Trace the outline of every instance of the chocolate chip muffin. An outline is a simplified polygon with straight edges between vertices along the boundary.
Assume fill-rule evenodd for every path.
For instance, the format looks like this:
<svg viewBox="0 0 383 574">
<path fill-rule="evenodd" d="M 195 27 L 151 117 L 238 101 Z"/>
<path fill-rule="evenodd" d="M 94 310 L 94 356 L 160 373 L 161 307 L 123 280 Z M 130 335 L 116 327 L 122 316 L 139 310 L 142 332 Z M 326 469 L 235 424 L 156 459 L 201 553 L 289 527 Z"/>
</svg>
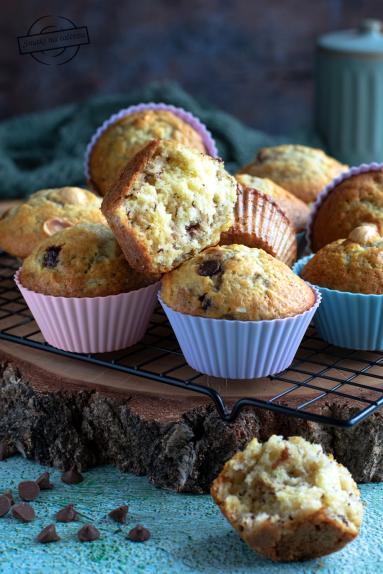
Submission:
<svg viewBox="0 0 383 574">
<path fill-rule="evenodd" d="M 261 148 L 252 162 L 242 168 L 239 172 L 270 179 L 306 203 L 314 201 L 319 194 L 330 181 L 348 168 L 344 165 L 326 155 L 322 150 L 300 145 L 281 145 L 273 147 Z"/>
<path fill-rule="evenodd" d="M 311 245 L 313 252 L 317 251 L 327 244 L 339 239 L 344 239 L 356 227 L 364 222 L 377 224 L 383 231 L 383 170 L 355 174 L 351 172 L 326 195 L 315 210 L 309 231 Z"/>
<path fill-rule="evenodd" d="M 383 238 L 375 224 L 365 224 L 356 228 L 349 234 L 347 239 L 338 240 L 327 245 L 318 251 L 306 265 L 301 274 L 303 278 L 313 284 L 331 289 L 356 293 L 375 294 L 383 294 Z"/>
<path fill-rule="evenodd" d="M 161 139 L 168 139 L 183 144 L 199 151 L 205 152 L 204 142 L 200 134 L 189 124 L 171 111 L 163 110 L 145 110 L 130 114 L 115 121 L 102 133 L 91 150 L 89 162 L 90 185 L 101 195 L 105 195 L 117 178 L 121 170 L 130 159 L 141 149 L 152 140 Z"/>
<path fill-rule="evenodd" d="M 170 140 L 158 140 L 150 143 L 135 156 L 125 167 L 118 180 L 103 200 L 102 210 L 119 243 L 130 265 L 139 271 L 154 273 L 168 272 L 188 258 L 207 247 L 218 243 L 222 232 L 230 228 L 234 222 L 234 208 L 237 197 L 237 181 L 225 171 L 222 161 Z"/>
<path fill-rule="evenodd" d="M 277 319 L 297 315 L 311 308 L 315 301 L 315 295 L 310 287 L 284 264 L 261 249 L 251 248 L 241 245 L 210 247 L 171 272 L 163 276 L 162 281 L 161 295 L 163 302 L 175 311 L 196 316 L 247 321 L 255 321 Z"/>
<path fill-rule="evenodd" d="M 111 231 L 107 226 L 100 224 L 80 224 L 61 231 L 54 236 L 48 238 L 41 242 L 24 261 L 19 276 L 22 286 L 30 290 L 38 293 L 60 297 L 100 297 L 124 293 L 142 288 L 158 280 L 159 276 L 150 276 L 136 272 L 129 265 Z"/>
<path fill-rule="evenodd" d="M 274 182 L 267 178 L 263 178 L 250 175 L 246 173 L 238 173 L 235 177 L 242 187 L 248 189 L 254 189 L 259 192 L 272 198 L 286 215 L 294 226 L 296 232 L 300 232 L 305 228 L 309 215 L 310 211 L 308 207 L 304 202 L 288 191 Z"/>
<path fill-rule="evenodd" d="M 291 437 L 287 440 L 275 435 L 262 445 L 255 437 L 243 452 L 238 453 L 226 463 L 222 471 L 212 486 L 211 493 L 222 512 L 246 543 L 258 553 L 275 561 L 295 561 L 308 560 L 338 551 L 358 535 L 363 515 L 363 508 L 358 489 L 348 470 L 323 451 L 320 445 L 312 444 L 300 437 Z"/>
<path fill-rule="evenodd" d="M 63 188 L 41 190 L 31 195 L 26 201 L 4 213 L 0 219 L 0 248 L 12 255 L 21 258 L 27 257 L 39 242 L 65 228 L 75 224 L 84 222 L 95 223 L 106 223 L 100 210 L 101 200 L 91 192 L 77 187 L 65 187 Z"/>
</svg>

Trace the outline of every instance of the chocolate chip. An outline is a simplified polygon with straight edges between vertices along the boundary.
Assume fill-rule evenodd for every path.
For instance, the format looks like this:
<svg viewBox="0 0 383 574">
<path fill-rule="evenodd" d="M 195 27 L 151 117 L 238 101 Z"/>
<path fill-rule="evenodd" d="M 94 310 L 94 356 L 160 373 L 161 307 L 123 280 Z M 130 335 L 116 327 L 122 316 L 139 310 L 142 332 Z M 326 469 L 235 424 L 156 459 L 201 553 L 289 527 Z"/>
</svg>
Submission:
<svg viewBox="0 0 383 574">
<path fill-rule="evenodd" d="M 200 229 L 200 224 L 198 223 L 194 223 L 187 226 L 186 225 L 186 230 L 189 234 L 192 238 L 193 237 L 197 234 Z"/>
<path fill-rule="evenodd" d="M 35 512 L 33 508 L 30 504 L 24 502 L 14 505 L 12 508 L 12 512 L 13 516 L 22 522 L 26 523 L 34 520 L 36 516 Z"/>
<path fill-rule="evenodd" d="M 201 306 L 204 311 L 205 311 L 210 307 L 212 303 L 210 298 L 206 296 L 208 295 L 205 293 L 199 297 L 199 301 L 201 302 Z"/>
<path fill-rule="evenodd" d="M 41 531 L 37 537 L 36 540 L 41 543 L 48 543 L 55 542 L 60 540 L 60 538 L 56 531 L 56 529 L 54 524 L 50 524 Z"/>
<path fill-rule="evenodd" d="M 39 486 L 40 490 L 48 490 L 53 489 L 54 485 L 50 482 L 50 473 L 48 472 L 44 472 L 37 478 L 36 483 Z"/>
<path fill-rule="evenodd" d="M 256 161 L 257 163 L 261 163 L 268 158 L 269 154 L 267 149 L 260 149 L 256 157 Z"/>
<path fill-rule="evenodd" d="M 18 490 L 20 498 L 26 501 L 32 501 L 36 499 L 40 493 L 40 489 L 36 482 L 32 481 L 22 481 L 18 486 Z"/>
<path fill-rule="evenodd" d="M 74 504 L 68 504 L 68 505 L 64 507 L 60 510 L 57 512 L 55 517 L 58 522 L 62 522 L 67 523 L 72 521 L 76 521 L 78 517 L 78 514 L 74 508 Z"/>
<path fill-rule="evenodd" d="M 11 507 L 11 502 L 9 498 L 4 494 L 2 495 L 0 495 L 0 517 L 6 515 Z"/>
<path fill-rule="evenodd" d="M 63 473 L 61 479 L 64 483 L 72 485 L 72 484 L 76 484 L 81 483 L 84 479 L 84 478 L 81 473 L 80 473 L 74 468 L 71 469 Z"/>
<path fill-rule="evenodd" d="M 151 536 L 150 531 L 141 525 L 137 525 L 136 527 L 129 531 L 128 535 L 127 536 L 128 539 L 134 542 L 143 542 L 147 541 L 150 537 Z"/>
<path fill-rule="evenodd" d="M 51 268 L 55 268 L 57 266 L 59 254 L 61 250 L 61 246 L 52 246 L 47 248 L 43 256 L 43 261 L 42 263 L 43 267 Z"/>
<path fill-rule="evenodd" d="M 15 448 L 10 446 L 8 442 L 5 439 L 0 442 L 0 461 L 5 460 L 10 457 L 14 455 L 17 452 Z"/>
<path fill-rule="evenodd" d="M 222 268 L 221 263 L 220 261 L 213 259 L 208 260 L 204 261 L 199 265 L 198 270 L 198 274 L 201 276 L 208 276 L 210 277 L 218 274 L 222 272 Z"/>
<path fill-rule="evenodd" d="M 81 542 L 91 542 L 96 540 L 100 538 L 100 534 L 99 530 L 92 525 L 90 524 L 85 524 L 78 532 L 77 534 L 78 538 Z"/>
<path fill-rule="evenodd" d="M 8 490 L 7 490 L 3 493 L 10 501 L 11 505 L 15 504 L 12 492 L 9 488 Z"/>
<path fill-rule="evenodd" d="M 127 505 L 123 505 L 109 512 L 109 517 L 113 519 L 115 521 L 121 524 L 125 524 L 126 522 L 126 518 L 128 511 L 128 507 Z"/>
</svg>

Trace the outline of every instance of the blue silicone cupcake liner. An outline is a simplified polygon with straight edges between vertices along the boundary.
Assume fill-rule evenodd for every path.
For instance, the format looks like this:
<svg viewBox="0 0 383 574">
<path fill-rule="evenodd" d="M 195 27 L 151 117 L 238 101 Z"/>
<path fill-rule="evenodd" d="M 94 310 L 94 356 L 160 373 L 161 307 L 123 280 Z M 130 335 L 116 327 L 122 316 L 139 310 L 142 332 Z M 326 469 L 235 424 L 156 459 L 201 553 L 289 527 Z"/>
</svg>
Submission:
<svg viewBox="0 0 383 574">
<path fill-rule="evenodd" d="M 334 290 L 315 285 L 322 295 L 322 302 L 314 319 L 314 323 L 321 338 L 330 343 L 337 346 L 351 349 L 372 351 L 383 350 L 383 295 L 350 293 Z M 299 276 L 306 264 L 314 255 L 310 255 L 297 261 L 293 267 L 293 271 Z"/>
</svg>

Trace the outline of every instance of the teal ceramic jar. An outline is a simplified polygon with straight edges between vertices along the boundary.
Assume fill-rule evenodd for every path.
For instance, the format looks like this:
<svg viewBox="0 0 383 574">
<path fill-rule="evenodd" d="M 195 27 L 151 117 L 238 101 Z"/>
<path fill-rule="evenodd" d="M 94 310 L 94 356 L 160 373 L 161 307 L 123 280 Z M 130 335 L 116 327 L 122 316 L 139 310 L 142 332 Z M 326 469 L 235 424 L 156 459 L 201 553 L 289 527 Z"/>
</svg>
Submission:
<svg viewBox="0 0 383 574">
<path fill-rule="evenodd" d="M 353 165 L 383 160 L 383 35 L 381 22 L 376 20 L 365 20 L 358 29 L 326 34 L 319 39 L 317 47 L 316 80 L 316 123 L 318 131 L 331 154 L 341 161 Z"/>
</svg>

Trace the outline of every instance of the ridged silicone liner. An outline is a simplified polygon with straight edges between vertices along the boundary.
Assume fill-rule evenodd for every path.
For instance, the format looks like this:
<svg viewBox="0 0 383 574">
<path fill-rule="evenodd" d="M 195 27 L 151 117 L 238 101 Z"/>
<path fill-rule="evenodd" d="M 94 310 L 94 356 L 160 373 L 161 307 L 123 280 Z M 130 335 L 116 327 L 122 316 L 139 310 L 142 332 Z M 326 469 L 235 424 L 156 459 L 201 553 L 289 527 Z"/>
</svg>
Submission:
<svg viewBox="0 0 383 574">
<path fill-rule="evenodd" d="M 351 293 L 315 286 L 320 291 L 322 298 L 322 302 L 314 319 L 315 325 L 321 338 L 330 343 L 337 346 L 352 349 L 373 351 L 378 350 L 383 350 L 383 295 Z M 292 270 L 299 276 L 305 265 L 314 255 L 310 255 L 296 262 Z"/>
<path fill-rule="evenodd" d="M 96 353 L 113 351 L 131 346 L 141 340 L 145 333 L 156 303 L 156 297 L 159 287 L 158 283 L 131 292 L 102 297 L 67 298 L 44 295 L 27 289 L 19 282 L 19 270 L 15 276 L 15 281 L 23 296 L 45 340 L 53 346 L 62 350 L 79 353 Z"/>
<path fill-rule="evenodd" d="M 375 163 L 368 164 L 363 164 L 353 167 L 334 178 L 322 191 L 317 198 L 312 208 L 306 227 L 306 240 L 307 246 L 310 251 L 312 250 L 311 241 L 311 232 L 314 220 L 315 220 L 316 214 L 319 208 L 330 193 L 342 182 L 356 175 L 373 171 L 378 171 L 383 170 L 383 163 Z"/>
<path fill-rule="evenodd" d="M 200 372 L 211 376 L 232 379 L 251 379 L 265 376 L 280 372 L 289 367 L 293 360 L 297 350 L 310 322 L 320 303 L 320 293 L 314 288 L 316 299 L 314 305 L 308 310 L 301 314 L 283 319 L 264 321 L 240 321 L 197 317 L 175 311 L 166 305 L 159 295 L 159 300 L 171 324 L 187 363 L 194 369 Z"/>
<path fill-rule="evenodd" d="M 134 113 L 149 110 L 161 110 L 171 112 L 187 123 L 201 135 L 207 153 L 213 157 L 218 157 L 218 151 L 214 140 L 211 134 L 204 124 L 196 117 L 182 108 L 162 103 L 155 103 L 151 102 L 137 104 L 121 110 L 110 117 L 99 127 L 92 137 L 86 149 L 84 161 L 84 170 L 86 179 L 90 180 L 89 165 L 89 160 L 92 149 L 96 142 L 107 129 L 111 125 L 122 118 Z"/>
</svg>

